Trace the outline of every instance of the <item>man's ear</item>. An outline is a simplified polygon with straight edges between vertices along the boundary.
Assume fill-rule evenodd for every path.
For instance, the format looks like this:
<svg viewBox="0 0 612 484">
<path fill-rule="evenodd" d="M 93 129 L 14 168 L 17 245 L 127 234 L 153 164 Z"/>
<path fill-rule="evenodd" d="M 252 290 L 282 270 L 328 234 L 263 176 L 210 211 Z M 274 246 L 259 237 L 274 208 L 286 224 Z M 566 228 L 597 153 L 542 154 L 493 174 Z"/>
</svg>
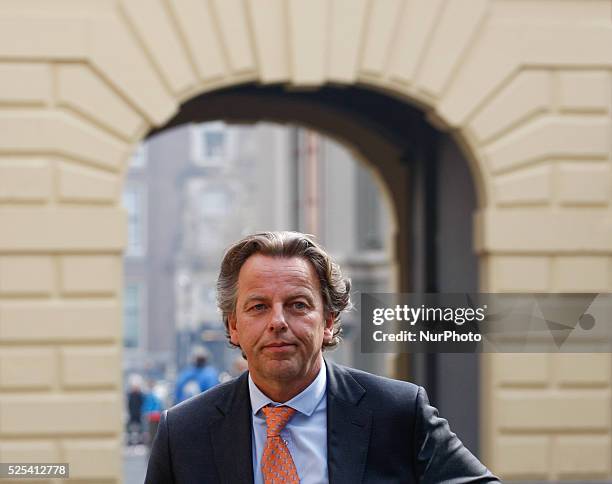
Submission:
<svg viewBox="0 0 612 484">
<path fill-rule="evenodd" d="M 325 327 L 324 326 L 323 343 L 328 345 L 333 339 L 333 331 L 334 325 L 335 313 L 329 312 L 325 317 L 324 323 Z"/>
<path fill-rule="evenodd" d="M 235 345 L 239 346 L 237 326 L 236 312 L 232 312 L 228 317 L 228 326 L 230 337 L 230 342 Z"/>
</svg>

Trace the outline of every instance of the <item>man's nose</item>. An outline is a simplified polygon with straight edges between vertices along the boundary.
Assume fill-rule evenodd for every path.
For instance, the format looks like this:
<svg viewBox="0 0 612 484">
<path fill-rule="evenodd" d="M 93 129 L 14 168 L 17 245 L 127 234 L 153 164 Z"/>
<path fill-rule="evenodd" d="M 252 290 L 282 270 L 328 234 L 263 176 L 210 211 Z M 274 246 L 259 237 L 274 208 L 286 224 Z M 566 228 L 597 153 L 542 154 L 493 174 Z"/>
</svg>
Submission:
<svg viewBox="0 0 612 484">
<path fill-rule="evenodd" d="M 288 325 L 286 321 L 284 312 L 284 308 L 282 304 L 273 305 L 271 313 L 271 318 L 269 323 L 270 329 L 277 331 L 287 329 Z"/>
</svg>

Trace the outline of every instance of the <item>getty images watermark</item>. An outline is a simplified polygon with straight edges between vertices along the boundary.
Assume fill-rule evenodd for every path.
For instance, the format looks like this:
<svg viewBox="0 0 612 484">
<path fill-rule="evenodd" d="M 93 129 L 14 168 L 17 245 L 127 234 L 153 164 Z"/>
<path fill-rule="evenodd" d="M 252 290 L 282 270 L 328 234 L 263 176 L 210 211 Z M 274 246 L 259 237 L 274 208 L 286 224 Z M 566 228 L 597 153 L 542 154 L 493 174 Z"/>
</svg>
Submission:
<svg viewBox="0 0 612 484">
<path fill-rule="evenodd" d="M 399 294 L 363 293 L 360 302 L 362 351 L 367 353 L 382 352 L 440 352 L 463 353 L 486 352 L 612 352 L 612 294 L 492 294 L 486 293 L 418 294 Z"/>
</svg>

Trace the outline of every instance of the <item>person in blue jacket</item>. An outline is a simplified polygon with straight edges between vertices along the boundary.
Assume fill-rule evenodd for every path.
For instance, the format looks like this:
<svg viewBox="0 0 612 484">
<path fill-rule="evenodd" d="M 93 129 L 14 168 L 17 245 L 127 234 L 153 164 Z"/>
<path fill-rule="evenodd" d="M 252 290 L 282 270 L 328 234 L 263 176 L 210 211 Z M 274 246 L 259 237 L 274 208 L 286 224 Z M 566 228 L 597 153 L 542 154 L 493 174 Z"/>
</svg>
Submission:
<svg viewBox="0 0 612 484">
<path fill-rule="evenodd" d="M 177 379 L 175 393 L 175 404 L 183 401 L 202 392 L 211 388 L 219 383 L 219 377 L 217 369 L 208 363 L 208 353 L 204 347 L 197 347 L 193 353 L 193 363 L 182 370 Z"/>
</svg>

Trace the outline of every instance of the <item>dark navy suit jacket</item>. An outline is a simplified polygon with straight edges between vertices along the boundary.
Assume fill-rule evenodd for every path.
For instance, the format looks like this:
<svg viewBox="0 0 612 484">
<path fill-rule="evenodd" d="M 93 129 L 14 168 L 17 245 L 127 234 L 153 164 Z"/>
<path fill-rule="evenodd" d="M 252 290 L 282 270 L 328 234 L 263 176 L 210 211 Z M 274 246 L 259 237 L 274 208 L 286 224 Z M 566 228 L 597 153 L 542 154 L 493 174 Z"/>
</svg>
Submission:
<svg viewBox="0 0 612 484">
<path fill-rule="evenodd" d="M 327 362 L 327 443 L 329 484 L 386 483 L 450 483 L 455 484 L 500 482 L 462 444 L 450 430 L 446 420 L 438 417 L 436 409 L 429 405 L 424 389 L 411 383 L 388 379 Z M 217 386 L 166 411 L 162 416 L 150 457 L 145 484 L 240 484 L 253 482 L 251 435 L 251 412 L 247 372 L 233 381 Z"/>
</svg>

